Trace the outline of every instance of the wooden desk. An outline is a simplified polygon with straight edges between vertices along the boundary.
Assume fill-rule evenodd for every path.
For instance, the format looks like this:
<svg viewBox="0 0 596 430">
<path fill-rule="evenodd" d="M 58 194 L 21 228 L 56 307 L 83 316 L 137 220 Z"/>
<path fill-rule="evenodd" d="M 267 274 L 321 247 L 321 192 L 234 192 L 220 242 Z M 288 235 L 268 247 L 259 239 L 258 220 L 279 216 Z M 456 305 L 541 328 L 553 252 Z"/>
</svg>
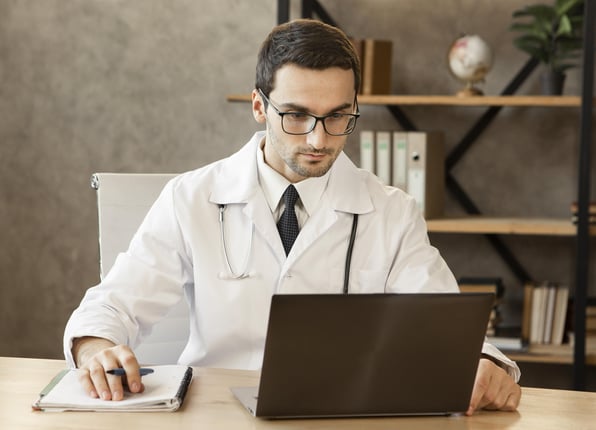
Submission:
<svg viewBox="0 0 596 430">
<path fill-rule="evenodd" d="M 130 428 L 147 430 L 152 429 L 238 429 L 343 429 L 394 429 L 398 428 L 417 429 L 465 430 L 484 429 L 531 429 L 552 430 L 571 429 L 577 430 L 596 429 L 596 393 L 524 388 L 522 400 L 519 411 L 514 413 L 481 411 L 470 417 L 461 416 L 445 417 L 413 417 L 267 421 L 255 418 L 248 414 L 229 392 L 229 386 L 256 385 L 258 375 L 254 372 L 212 369 L 197 369 L 183 407 L 176 413 L 100 413 L 78 412 L 55 413 L 33 412 L 31 406 L 39 392 L 55 374 L 65 366 L 64 361 L 16 358 L 0 358 L 0 428 L 10 430 L 77 429 L 81 430 Z"/>
</svg>

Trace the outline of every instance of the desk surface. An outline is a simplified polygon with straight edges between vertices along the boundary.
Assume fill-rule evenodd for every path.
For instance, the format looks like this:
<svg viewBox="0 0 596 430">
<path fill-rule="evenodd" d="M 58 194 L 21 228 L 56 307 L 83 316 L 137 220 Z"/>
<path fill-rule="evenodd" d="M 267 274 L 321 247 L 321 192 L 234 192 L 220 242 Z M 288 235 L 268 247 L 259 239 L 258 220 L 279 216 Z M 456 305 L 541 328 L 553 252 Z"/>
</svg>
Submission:
<svg viewBox="0 0 596 430">
<path fill-rule="evenodd" d="M 439 428 L 443 430 L 464 429 L 557 429 L 596 429 L 596 393 L 528 388 L 523 388 L 523 397 L 517 413 L 479 411 L 471 417 L 460 416 L 446 417 L 413 417 L 267 421 L 254 418 L 239 405 L 229 390 L 229 386 L 244 386 L 257 385 L 257 372 L 198 368 L 183 407 L 176 413 L 101 413 L 79 412 L 54 413 L 34 412 L 31 407 L 39 392 L 57 372 L 65 367 L 64 361 L 16 358 L 0 358 L 0 421 L 2 429 L 33 429 L 38 430 L 75 428 L 79 430 L 117 428 L 164 429 L 168 428 L 185 429 L 307 429 L 394 429 L 399 428 L 418 429 Z"/>
</svg>

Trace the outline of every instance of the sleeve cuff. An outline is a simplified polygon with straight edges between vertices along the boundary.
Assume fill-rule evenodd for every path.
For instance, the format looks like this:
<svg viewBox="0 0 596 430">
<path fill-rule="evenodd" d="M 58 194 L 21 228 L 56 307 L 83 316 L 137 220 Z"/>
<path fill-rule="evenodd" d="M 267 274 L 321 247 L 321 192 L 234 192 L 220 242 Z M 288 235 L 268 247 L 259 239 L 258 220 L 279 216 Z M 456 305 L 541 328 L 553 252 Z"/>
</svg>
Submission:
<svg viewBox="0 0 596 430">
<path fill-rule="evenodd" d="M 486 358 L 492 361 L 501 367 L 513 378 L 516 383 L 518 383 L 521 376 L 521 372 L 516 362 L 510 359 L 498 349 L 493 345 L 485 342 L 482 349 L 482 358 Z"/>
</svg>

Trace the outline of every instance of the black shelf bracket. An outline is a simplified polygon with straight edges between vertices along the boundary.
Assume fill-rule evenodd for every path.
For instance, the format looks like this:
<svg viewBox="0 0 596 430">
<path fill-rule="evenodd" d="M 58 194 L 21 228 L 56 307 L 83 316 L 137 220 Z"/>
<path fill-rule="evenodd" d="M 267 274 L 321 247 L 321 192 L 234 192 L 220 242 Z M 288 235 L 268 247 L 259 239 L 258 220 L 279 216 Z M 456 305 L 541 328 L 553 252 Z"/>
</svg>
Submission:
<svg viewBox="0 0 596 430">
<path fill-rule="evenodd" d="M 485 112 L 475 123 L 446 157 L 446 186 L 453 196 L 466 211 L 468 214 L 481 215 L 482 213 L 452 174 L 452 170 L 461 159 L 493 121 L 501 110 L 503 106 L 491 106 Z M 499 236 L 492 234 L 485 236 L 493 248 L 518 280 L 523 284 L 532 279 L 530 275 L 508 247 Z M 539 63 L 536 59 L 530 58 L 501 93 L 501 95 L 510 95 L 514 94 L 535 69 Z"/>
<path fill-rule="evenodd" d="M 576 254 L 574 304 L 574 346 L 573 387 L 577 390 L 585 390 L 586 386 L 585 376 L 586 372 L 585 353 L 587 291 L 589 283 L 589 268 L 590 246 L 589 217 L 590 186 L 591 176 L 590 166 L 591 161 L 593 97 L 594 89 L 594 45 L 596 18 L 595 4 L 593 0 L 584 1 L 584 19 L 582 75 L 582 91 L 578 177 L 578 219 L 576 239 Z"/>
<path fill-rule="evenodd" d="M 302 0 L 302 9 L 301 16 L 304 18 L 313 18 L 316 16 L 322 21 L 335 27 L 339 27 L 336 22 L 320 3 L 318 0 Z"/>
</svg>

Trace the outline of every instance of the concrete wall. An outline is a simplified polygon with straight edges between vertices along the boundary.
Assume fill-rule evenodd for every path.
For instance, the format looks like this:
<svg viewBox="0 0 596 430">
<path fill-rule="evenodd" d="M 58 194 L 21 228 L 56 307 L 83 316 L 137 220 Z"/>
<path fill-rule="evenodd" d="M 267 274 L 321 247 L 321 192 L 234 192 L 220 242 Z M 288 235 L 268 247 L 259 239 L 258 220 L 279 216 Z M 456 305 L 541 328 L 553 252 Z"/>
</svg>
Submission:
<svg viewBox="0 0 596 430">
<path fill-rule="evenodd" d="M 98 281 L 97 223 L 94 193 L 88 185 L 92 172 L 178 172 L 202 166 L 239 148 L 257 128 L 246 104 L 231 104 L 224 101 L 227 93 L 249 93 L 254 81 L 255 54 L 262 40 L 276 21 L 276 1 L 204 0 L 0 0 L 0 319 L 0 355 L 61 358 L 61 338 L 64 324 L 86 289 Z M 407 94 L 454 94 L 462 85 L 447 72 L 445 56 L 451 41 L 462 32 L 478 33 L 493 47 L 496 62 L 483 87 L 486 94 L 498 94 L 526 61 L 525 55 L 514 48 L 509 27 L 512 11 L 522 6 L 527 0 L 370 0 L 321 1 L 349 35 L 394 40 L 393 92 Z M 578 109 L 506 108 L 454 171 L 483 212 L 497 215 L 567 216 L 569 203 L 575 199 L 578 129 Z M 503 276 L 511 301 L 519 300 L 520 286 L 481 236 L 433 235 L 432 240 L 441 250 L 457 276 Z M 573 240 L 539 237 L 505 238 L 534 278 L 573 282 Z M 480 108 L 408 107 L 406 111 L 420 129 L 444 129 L 448 147 L 452 148 L 484 110 Z M 399 128 L 385 108 L 363 106 L 359 128 Z M 580 94 L 577 70 L 569 75 L 565 94 Z M 539 92 L 537 72 L 521 88 L 523 95 Z M 353 135 L 347 153 L 358 162 L 357 135 Z M 450 198 L 447 212 L 458 215 L 462 210 Z M 293 2 L 294 17 L 299 2 Z"/>
</svg>

